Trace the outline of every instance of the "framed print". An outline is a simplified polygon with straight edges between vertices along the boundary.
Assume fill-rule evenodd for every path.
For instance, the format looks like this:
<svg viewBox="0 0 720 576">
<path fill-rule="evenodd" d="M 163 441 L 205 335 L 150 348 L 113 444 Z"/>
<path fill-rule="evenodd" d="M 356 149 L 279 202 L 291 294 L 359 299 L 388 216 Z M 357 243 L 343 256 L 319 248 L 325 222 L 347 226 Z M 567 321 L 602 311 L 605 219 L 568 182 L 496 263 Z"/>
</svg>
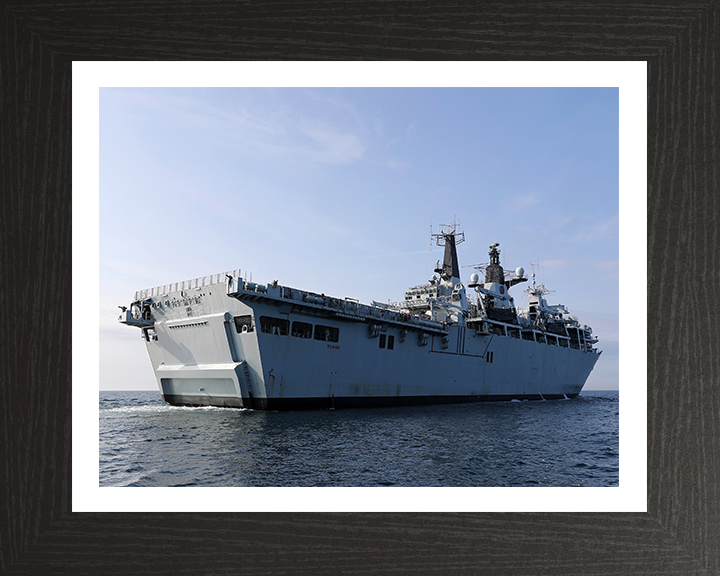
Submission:
<svg viewBox="0 0 720 576">
<path fill-rule="evenodd" d="M 720 569 L 720 521 L 715 477 L 718 473 L 718 361 L 711 311 L 716 298 L 718 157 L 715 71 L 718 28 L 717 3 L 570 6 L 555 3 L 434 6 L 389 4 L 362 7 L 344 3 L 322 5 L 212 4 L 168 6 L 150 2 L 138 10 L 116 3 L 51 7 L 9 2 L 0 11 L 2 182 L 6 193 L 2 227 L 4 316 L 1 409 L 4 465 L 0 480 L 6 488 L 0 497 L 0 571 L 19 574 L 236 573 L 433 573 L 438 572 L 518 574 L 711 574 Z M 519 510 L 483 508 L 467 493 L 451 503 L 427 501 L 445 494 L 388 492 L 395 504 L 342 504 L 356 498 L 338 491 L 306 507 L 238 501 L 240 492 L 223 492 L 219 502 L 208 506 L 204 487 L 183 489 L 181 502 L 169 502 L 159 487 L 153 504 L 86 506 L 76 488 L 88 481 L 76 461 L 84 439 L 76 427 L 83 394 L 95 399 L 97 384 L 78 389 L 72 382 L 96 380 L 97 297 L 74 280 L 83 268 L 96 269 L 99 247 L 81 245 L 79 215 L 96 218 L 97 206 L 72 194 L 76 184 L 97 170 L 98 157 L 76 154 L 73 67 L 87 62 L 146 63 L 149 75 L 162 60 L 168 68 L 221 60 L 247 63 L 249 68 L 311 60 L 421 61 L 513 63 L 586 62 L 645 64 L 647 118 L 646 189 L 628 192 L 646 198 L 647 231 L 637 211 L 629 210 L 619 225 L 639 228 L 647 238 L 635 263 L 619 274 L 620 329 L 647 335 L 647 349 L 632 353 L 646 360 L 647 392 L 635 398 L 646 403 L 646 439 L 639 454 L 647 456 L 647 471 L 619 476 L 619 487 L 639 485 L 646 500 L 609 511 L 604 502 L 582 509 L 537 503 L 554 500 L 553 488 L 534 488 Z M 144 489 L 127 487 L 116 498 L 126 499 Z"/>
</svg>

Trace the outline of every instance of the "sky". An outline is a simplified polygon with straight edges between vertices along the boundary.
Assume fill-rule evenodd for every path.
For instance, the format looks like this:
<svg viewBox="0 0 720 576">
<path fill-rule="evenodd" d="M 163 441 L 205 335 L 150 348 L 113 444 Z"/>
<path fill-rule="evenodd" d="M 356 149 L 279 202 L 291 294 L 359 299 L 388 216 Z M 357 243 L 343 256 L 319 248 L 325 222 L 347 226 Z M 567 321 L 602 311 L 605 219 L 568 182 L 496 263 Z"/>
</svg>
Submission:
<svg viewBox="0 0 720 576">
<path fill-rule="evenodd" d="M 443 249 L 431 244 L 431 232 L 439 232 L 439 224 L 457 221 L 467 240 L 457 247 L 462 279 L 466 285 L 475 265 L 488 263 L 488 245 L 499 241 L 503 266 L 509 271 L 521 266 L 553 291 L 546 296 L 550 304 L 563 304 L 584 324 L 592 326 L 602 353 L 585 389 L 618 389 L 619 130 L 618 88 L 100 88 L 100 390 L 157 390 L 157 384 L 139 330 L 117 323 L 120 305 L 129 306 L 135 291 L 239 268 L 261 283 L 277 279 L 281 284 L 363 302 L 402 300 L 404 289 L 428 281 Z M 512 289 L 517 304 L 527 303 L 522 284 Z"/>
</svg>

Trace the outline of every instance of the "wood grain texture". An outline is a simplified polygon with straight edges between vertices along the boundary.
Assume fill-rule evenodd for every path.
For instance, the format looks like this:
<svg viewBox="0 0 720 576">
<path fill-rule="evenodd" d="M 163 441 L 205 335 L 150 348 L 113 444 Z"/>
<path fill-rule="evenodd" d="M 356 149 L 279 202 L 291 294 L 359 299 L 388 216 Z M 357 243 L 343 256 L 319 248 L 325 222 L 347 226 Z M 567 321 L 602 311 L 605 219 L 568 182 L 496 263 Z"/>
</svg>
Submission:
<svg viewBox="0 0 720 576">
<path fill-rule="evenodd" d="M 8 1 L 0 5 L 0 180 L 4 201 L 0 217 L 0 339 L 0 573 L 12 574 L 345 574 L 720 575 L 720 335 L 714 309 L 720 298 L 718 216 L 720 153 L 720 24 L 717 2 L 430 2 L 426 0 L 366 3 L 357 1 L 289 2 L 156 0 L 98 1 L 53 3 Z M 648 60 L 648 226 L 648 514 L 71 514 L 71 500 L 71 139 L 70 126 L 71 60 L 235 59 Z"/>
</svg>

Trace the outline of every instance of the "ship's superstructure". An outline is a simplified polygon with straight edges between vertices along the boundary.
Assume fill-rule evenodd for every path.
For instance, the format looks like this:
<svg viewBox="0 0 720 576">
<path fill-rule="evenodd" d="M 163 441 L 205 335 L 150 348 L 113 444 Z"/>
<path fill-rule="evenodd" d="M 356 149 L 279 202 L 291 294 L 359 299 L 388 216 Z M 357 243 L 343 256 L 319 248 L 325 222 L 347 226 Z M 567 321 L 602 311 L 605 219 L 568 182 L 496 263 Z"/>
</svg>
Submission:
<svg viewBox="0 0 720 576">
<path fill-rule="evenodd" d="M 522 267 L 507 275 L 500 264 L 498 244 L 491 244 L 483 284 L 474 272 L 467 287 L 461 282 L 456 247 L 465 237 L 451 224 L 432 236 L 444 249 L 443 262 L 436 265 L 435 274 L 427 283 L 407 289 L 402 302 L 362 304 L 351 298 L 342 299 L 280 285 L 277 281 L 262 285 L 242 278 L 240 269 L 137 292 L 129 309 L 124 307 L 119 322 L 140 328 L 164 399 L 170 404 L 228 406 L 258 409 L 291 409 L 446 403 L 492 400 L 572 398 L 581 391 L 600 354 L 590 328 L 579 324 L 562 305 L 548 306 L 545 296 L 549 291 L 534 281 L 528 289 L 528 308 L 517 309 L 509 288 L 526 280 Z"/>
</svg>

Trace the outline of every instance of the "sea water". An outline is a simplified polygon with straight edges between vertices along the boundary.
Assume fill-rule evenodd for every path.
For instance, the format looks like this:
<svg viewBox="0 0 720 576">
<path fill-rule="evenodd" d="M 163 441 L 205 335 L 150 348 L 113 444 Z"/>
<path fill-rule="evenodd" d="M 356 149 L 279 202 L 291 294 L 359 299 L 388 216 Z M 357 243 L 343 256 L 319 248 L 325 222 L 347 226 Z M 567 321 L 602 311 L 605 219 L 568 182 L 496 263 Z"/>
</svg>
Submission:
<svg viewBox="0 0 720 576">
<path fill-rule="evenodd" d="M 166 405 L 157 391 L 125 392 L 99 392 L 100 486 L 179 486 L 352 487 L 395 486 L 406 487 L 619 486 L 619 391 L 585 391 L 575 399 L 565 400 L 497 402 L 417 407 L 271 412 L 209 407 L 175 407 Z"/>
</svg>

